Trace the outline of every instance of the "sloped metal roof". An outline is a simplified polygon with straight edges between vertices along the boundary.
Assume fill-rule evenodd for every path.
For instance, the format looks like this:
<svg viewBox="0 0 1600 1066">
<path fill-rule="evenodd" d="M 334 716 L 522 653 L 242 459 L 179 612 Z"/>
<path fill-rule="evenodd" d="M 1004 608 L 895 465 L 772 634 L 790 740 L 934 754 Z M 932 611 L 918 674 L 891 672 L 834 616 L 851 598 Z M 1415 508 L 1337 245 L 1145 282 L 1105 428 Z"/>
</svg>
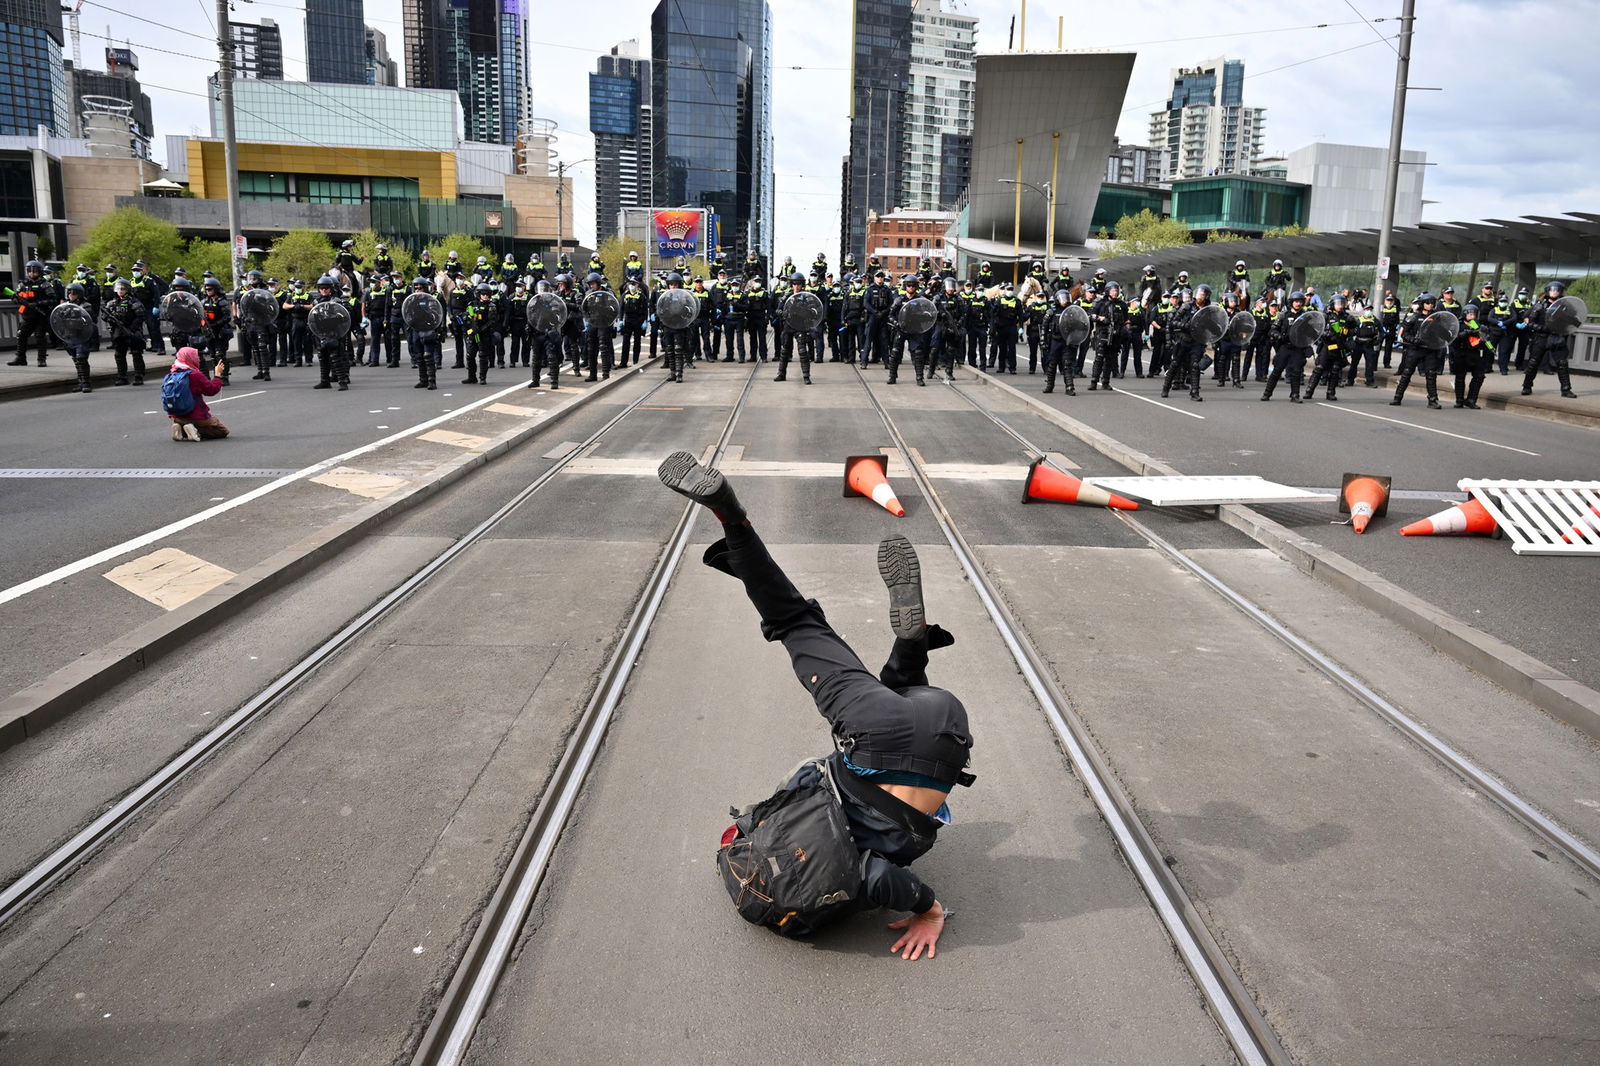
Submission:
<svg viewBox="0 0 1600 1066">
<path fill-rule="evenodd" d="M 1413 227 L 1395 227 L 1391 242 L 1391 256 L 1397 264 L 1480 262 L 1572 263 L 1600 259 L 1600 213 L 1568 212 L 1560 216 L 1526 216 L 1518 220 L 1490 219 L 1478 222 L 1422 223 Z M 1223 274 L 1242 258 L 1253 271 L 1263 269 L 1275 259 L 1282 259 L 1288 267 L 1308 267 L 1377 264 L 1378 230 L 1370 229 L 1326 234 L 1195 244 L 1183 247 L 1096 260 L 1094 266 L 1115 274 L 1134 274 L 1150 263 L 1165 277 L 1183 268 L 1198 275 Z"/>
</svg>

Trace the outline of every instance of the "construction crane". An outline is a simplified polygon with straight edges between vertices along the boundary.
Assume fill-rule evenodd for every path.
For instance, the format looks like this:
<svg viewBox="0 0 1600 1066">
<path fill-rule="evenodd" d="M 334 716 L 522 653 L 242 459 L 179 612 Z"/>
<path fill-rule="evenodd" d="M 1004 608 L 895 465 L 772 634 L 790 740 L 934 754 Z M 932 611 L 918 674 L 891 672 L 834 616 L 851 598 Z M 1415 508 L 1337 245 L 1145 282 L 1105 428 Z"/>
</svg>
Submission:
<svg viewBox="0 0 1600 1066">
<path fill-rule="evenodd" d="M 72 4 L 61 4 L 61 10 L 67 16 L 72 44 L 72 53 L 73 65 L 75 69 L 82 70 L 81 39 L 79 25 L 79 17 L 84 0 L 75 0 Z"/>
</svg>

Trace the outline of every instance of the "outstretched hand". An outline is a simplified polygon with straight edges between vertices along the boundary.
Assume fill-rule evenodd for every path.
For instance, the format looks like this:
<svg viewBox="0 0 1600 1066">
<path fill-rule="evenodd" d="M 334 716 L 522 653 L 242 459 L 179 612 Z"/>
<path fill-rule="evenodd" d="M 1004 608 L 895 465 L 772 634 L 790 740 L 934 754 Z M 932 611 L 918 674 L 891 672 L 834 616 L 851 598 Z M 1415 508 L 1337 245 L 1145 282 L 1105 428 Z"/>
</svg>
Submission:
<svg viewBox="0 0 1600 1066">
<path fill-rule="evenodd" d="M 946 912 L 936 899 L 933 906 L 921 914 L 914 914 L 888 925 L 888 929 L 901 931 L 901 935 L 889 949 L 891 953 L 899 953 L 904 960 L 917 961 L 925 948 L 930 960 L 936 955 L 936 944 L 944 928 Z"/>
</svg>

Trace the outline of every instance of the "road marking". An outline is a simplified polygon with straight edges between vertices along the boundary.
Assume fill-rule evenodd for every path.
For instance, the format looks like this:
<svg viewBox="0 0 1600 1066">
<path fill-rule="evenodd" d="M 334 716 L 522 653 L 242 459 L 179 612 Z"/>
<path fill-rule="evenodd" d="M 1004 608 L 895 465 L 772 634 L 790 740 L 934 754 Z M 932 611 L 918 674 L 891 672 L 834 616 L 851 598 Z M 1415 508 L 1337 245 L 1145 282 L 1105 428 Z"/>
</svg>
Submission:
<svg viewBox="0 0 1600 1066">
<path fill-rule="evenodd" d="M 288 474 L 293 471 L 278 469 L 257 469 L 235 468 L 216 469 L 198 468 L 12 468 L 0 470 L 0 479 L 170 479 L 193 478 L 272 478 Z"/>
<path fill-rule="evenodd" d="M 170 612 L 235 576 L 232 572 L 175 548 L 164 548 L 114 568 L 102 576 L 128 591 Z"/>
<path fill-rule="evenodd" d="M 1142 396 L 1136 393 L 1120 389 L 1113 389 L 1114 394 L 1125 396 L 1149 403 L 1176 413 L 1204 421 L 1206 417 L 1157 400 Z"/>
<path fill-rule="evenodd" d="M 489 438 L 440 429 L 436 429 L 420 435 L 417 439 L 468 449 L 478 448 L 486 444 Z"/>
<path fill-rule="evenodd" d="M 486 411 L 522 417 L 533 417 L 544 413 L 544 409 L 527 407 L 504 403 L 497 403 L 487 406 Z"/>
<path fill-rule="evenodd" d="M 1430 432 L 1461 440 L 1510 451 L 1533 457 L 1540 457 L 1538 453 L 1431 427 L 1420 425 L 1389 417 L 1356 410 L 1341 405 L 1318 402 L 1316 406 L 1322 406 L 1328 409 L 1384 421 L 1414 429 Z"/>
<path fill-rule="evenodd" d="M 399 476 L 369 472 L 350 467 L 340 467 L 310 479 L 311 482 L 342 490 L 371 499 L 380 499 L 392 493 L 407 483 L 407 479 Z"/>
<path fill-rule="evenodd" d="M 215 404 L 265 394 L 266 390 L 259 390 L 251 392 L 221 397 L 207 401 L 210 404 Z"/>
<path fill-rule="evenodd" d="M 260 498 L 296 481 L 319 474 L 386 445 L 415 435 L 449 420 L 460 414 L 492 403 L 526 388 L 519 384 L 478 400 L 457 411 L 450 411 L 367 444 L 311 465 L 215 506 L 193 514 L 0 591 L 0 605 L 67 577 L 171 536 L 195 525 Z"/>
</svg>

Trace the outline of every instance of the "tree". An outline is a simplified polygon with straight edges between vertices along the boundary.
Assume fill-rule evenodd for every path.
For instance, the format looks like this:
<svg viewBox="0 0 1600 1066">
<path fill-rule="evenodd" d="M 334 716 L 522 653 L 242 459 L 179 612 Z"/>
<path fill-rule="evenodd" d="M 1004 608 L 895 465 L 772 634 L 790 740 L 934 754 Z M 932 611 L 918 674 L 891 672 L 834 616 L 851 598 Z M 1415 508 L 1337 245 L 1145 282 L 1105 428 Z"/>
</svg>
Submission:
<svg viewBox="0 0 1600 1066">
<path fill-rule="evenodd" d="M 492 255 L 489 248 L 478 238 L 465 233 L 452 233 L 426 246 L 435 264 L 442 269 L 448 260 L 448 251 L 455 250 L 465 272 L 470 275 L 479 257 L 483 257 L 493 264 L 499 262 Z"/>
<path fill-rule="evenodd" d="M 1271 227 L 1265 230 L 1262 235 L 1263 239 L 1282 237 L 1290 237 L 1314 235 L 1316 231 L 1309 227 L 1303 227 L 1296 222 L 1282 227 Z"/>
<path fill-rule="evenodd" d="M 274 241 L 263 268 L 265 272 L 286 282 L 291 277 L 299 277 L 306 285 L 311 285 L 331 267 L 336 252 L 327 235 L 321 231 L 308 229 L 293 229 Z"/>
<path fill-rule="evenodd" d="M 352 235 L 355 253 L 363 259 L 363 268 L 370 269 L 377 253 L 376 247 L 379 242 L 388 246 L 388 253 L 395 263 L 395 270 L 402 274 L 408 281 L 412 278 L 415 258 L 408 250 L 393 239 L 379 234 L 373 228 L 369 227 Z"/>
<path fill-rule="evenodd" d="M 123 272 L 129 272 L 134 261 L 144 259 L 154 273 L 169 278 L 173 269 L 182 263 L 183 246 L 175 225 L 155 218 L 136 207 L 128 206 L 115 209 L 99 221 L 90 231 L 86 242 L 73 250 L 65 261 L 69 270 L 78 263 L 85 263 L 98 274 L 101 267 L 113 263 Z"/>
<path fill-rule="evenodd" d="M 231 287 L 232 279 L 231 249 L 226 242 L 207 240 L 198 237 L 190 240 L 182 255 L 182 261 L 192 281 L 198 286 L 205 270 L 210 270 L 223 284 L 225 289 Z"/>
<path fill-rule="evenodd" d="M 1232 232 L 1213 229 L 1208 232 L 1206 239 L 1206 243 L 1221 243 L 1243 241 L 1247 240 L 1248 238 Z"/>
<path fill-rule="evenodd" d="M 620 235 L 615 235 L 600 242 L 597 249 L 597 254 L 604 264 L 606 276 L 613 286 L 620 288 L 624 276 L 623 271 L 629 251 L 639 253 L 642 263 L 644 248 L 640 241 Z"/>
<path fill-rule="evenodd" d="M 1161 217 L 1147 208 L 1135 215 L 1122 217 L 1116 225 L 1109 257 L 1142 254 L 1166 248 L 1186 246 L 1193 243 L 1188 227 L 1179 220 Z"/>
<path fill-rule="evenodd" d="M 1578 297 L 1591 309 L 1600 309 L 1600 274 L 1589 274 L 1575 279 L 1566 289 L 1566 294 Z"/>
</svg>

